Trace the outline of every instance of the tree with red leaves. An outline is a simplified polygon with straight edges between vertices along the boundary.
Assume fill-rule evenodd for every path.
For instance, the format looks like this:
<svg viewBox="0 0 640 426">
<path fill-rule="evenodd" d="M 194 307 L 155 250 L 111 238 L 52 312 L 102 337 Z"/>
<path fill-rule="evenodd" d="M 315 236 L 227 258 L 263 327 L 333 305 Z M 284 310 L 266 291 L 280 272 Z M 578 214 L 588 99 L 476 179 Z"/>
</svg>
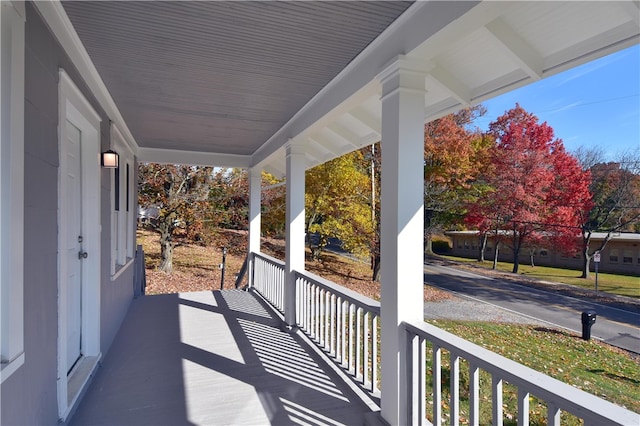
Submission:
<svg viewBox="0 0 640 426">
<path fill-rule="evenodd" d="M 576 158 L 567 153 L 561 140 L 554 137 L 553 129 L 546 123 L 539 123 L 536 116 L 525 111 L 520 105 L 517 105 L 489 125 L 489 133 L 496 141 L 489 154 L 491 166 L 483 178 L 490 190 L 489 194 L 470 204 L 466 222 L 484 232 L 491 230 L 502 237 L 513 253 L 513 272 L 518 273 L 521 249 L 529 243 L 538 243 L 542 237 L 567 253 L 575 253 L 581 229 L 581 217 L 592 205 L 589 190 L 590 176 L 588 171 L 583 171 Z"/>
</svg>

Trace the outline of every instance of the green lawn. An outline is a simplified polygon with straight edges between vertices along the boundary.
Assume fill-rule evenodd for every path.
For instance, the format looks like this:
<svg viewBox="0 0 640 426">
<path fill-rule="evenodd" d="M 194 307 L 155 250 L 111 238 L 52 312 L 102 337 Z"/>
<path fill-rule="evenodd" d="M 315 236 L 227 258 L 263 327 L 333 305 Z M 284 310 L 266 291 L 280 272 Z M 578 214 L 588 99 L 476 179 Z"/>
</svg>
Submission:
<svg viewBox="0 0 640 426">
<path fill-rule="evenodd" d="M 574 270 L 553 267 L 539 266 L 532 267 L 530 264 L 520 264 L 519 269 L 519 274 L 525 276 L 548 281 L 567 284 L 594 290 L 595 288 L 595 273 L 591 272 L 591 277 L 587 279 L 580 278 L 581 272 Z M 619 275 L 606 273 L 598 273 L 598 290 L 614 294 L 636 298 L 640 298 L 640 277 L 636 276 Z M 451 256 L 446 255 L 446 258 L 453 260 L 467 263 L 491 269 L 493 264 L 491 260 L 481 263 L 474 259 Z M 511 272 L 514 264 L 507 262 L 498 262 L 498 269 L 507 272 Z"/>
<path fill-rule="evenodd" d="M 428 321 L 437 326 L 515 361 L 590 393 L 635 412 L 640 412 L 640 364 L 626 353 L 594 340 L 586 341 L 567 332 L 532 326 L 476 322 L 459 322 L 444 320 Z M 480 424 L 489 424 L 491 420 L 491 378 L 485 371 L 481 376 L 480 408 L 481 414 Z M 505 425 L 516 424 L 517 407 L 515 387 L 509 385 L 504 387 L 504 407 Z M 460 368 L 461 384 L 461 394 L 462 424 L 468 422 L 468 379 L 468 365 L 464 364 Z M 546 406 L 533 395 L 530 404 L 531 424 L 538 425 L 546 424 Z M 443 399 L 448 397 L 448 354 L 443 360 Z M 563 412 L 562 424 L 580 424 L 576 418 Z M 448 405 L 448 400 L 444 400 L 442 406 Z"/>
</svg>

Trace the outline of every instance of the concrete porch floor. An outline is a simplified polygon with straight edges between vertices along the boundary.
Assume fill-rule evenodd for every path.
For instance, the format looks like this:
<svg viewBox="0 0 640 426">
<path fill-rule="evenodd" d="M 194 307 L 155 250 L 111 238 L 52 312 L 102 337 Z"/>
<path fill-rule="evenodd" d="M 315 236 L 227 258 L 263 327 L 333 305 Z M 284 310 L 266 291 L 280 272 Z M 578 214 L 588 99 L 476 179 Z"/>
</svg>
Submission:
<svg viewBox="0 0 640 426">
<path fill-rule="evenodd" d="M 262 425 L 270 424 L 359 425 L 371 408 L 339 377 L 337 372 L 301 336 L 281 331 L 279 319 L 273 315 L 260 298 L 251 292 L 237 291 L 214 291 L 140 297 L 134 300 L 119 332 L 80 405 L 70 421 L 71 425 Z"/>
</svg>

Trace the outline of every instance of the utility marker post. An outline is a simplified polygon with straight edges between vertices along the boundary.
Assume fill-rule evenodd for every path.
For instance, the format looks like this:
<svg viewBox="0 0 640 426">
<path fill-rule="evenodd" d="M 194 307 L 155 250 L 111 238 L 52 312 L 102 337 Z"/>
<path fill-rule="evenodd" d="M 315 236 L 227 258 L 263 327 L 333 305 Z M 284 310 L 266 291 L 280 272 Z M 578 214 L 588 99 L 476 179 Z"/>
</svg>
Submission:
<svg viewBox="0 0 640 426">
<path fill-rule="evenodd" d="M 601 255 L 600 251 L 596 251 L 593 256 L 593 258 L 595 265 L 595 275 L 596 273 L 595 280 L 595 285 L 596 297 L 598 297 L 598 274 L 599 264 L 601 259 Z"/>
<path fill-rule="evenodd" d="M 226 265 L 226 260 L 227 248 L 223 246 L 222 251 L 222 263 L 220 264 L 221 274 L 221 279 L 220 290 L 223 290 L 224 284 L 225 273 Z"/>
</svg>

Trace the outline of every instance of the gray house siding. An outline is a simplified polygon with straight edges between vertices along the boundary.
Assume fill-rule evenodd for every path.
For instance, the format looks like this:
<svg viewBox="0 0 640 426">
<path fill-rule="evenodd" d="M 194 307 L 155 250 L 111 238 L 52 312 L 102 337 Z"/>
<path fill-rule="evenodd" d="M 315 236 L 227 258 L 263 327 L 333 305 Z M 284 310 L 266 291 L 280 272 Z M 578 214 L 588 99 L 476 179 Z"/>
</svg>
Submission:
<svg viewBox="0 0 640 426">
<path fill-rule="evenodd" d="M 25 174 L 24 193 L 25 197 L 24 266 L 24 337 L 25 363 L 1 386 L 1 425 L 52 425 L 58 422 L 57 396 L 58 282 L 57 252 L 58 248 L 57 222 L 58 202 L 58 69 L 64 68 L 102 117 L 101 130 L 101 149 L 107 149 L 110 141 L 109 120 L 85 86 L 71 62 L 32 5 L 27 3 L 25 37 Z M 133 296 L 133 267 L 125 271 L 114 282 L 109 278 L 110 236 L 110 170 L 101 170 L 101 219 L 103 236 L 102 240 L 101 279 L 101 349 L 104 355 L 110 345 L 123 319 Z"/>
</svg>

